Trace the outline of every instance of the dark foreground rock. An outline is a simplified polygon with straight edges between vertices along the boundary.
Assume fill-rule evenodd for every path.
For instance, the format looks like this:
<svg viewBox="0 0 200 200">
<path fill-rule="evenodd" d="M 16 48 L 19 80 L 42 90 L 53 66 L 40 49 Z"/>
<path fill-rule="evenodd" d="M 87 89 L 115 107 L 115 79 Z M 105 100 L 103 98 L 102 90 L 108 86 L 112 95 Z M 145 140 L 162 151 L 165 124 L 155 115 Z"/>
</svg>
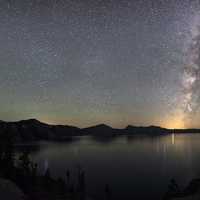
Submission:
<svg viewBox="0 0 200 200">
<path fill-rule="evenodd" d="M 14 183 L 9 180 L 4 179 L 0 178 L 0 199 L 5 200 L 25 200 L 26 198 L 24 194 Z"/>
</svg>

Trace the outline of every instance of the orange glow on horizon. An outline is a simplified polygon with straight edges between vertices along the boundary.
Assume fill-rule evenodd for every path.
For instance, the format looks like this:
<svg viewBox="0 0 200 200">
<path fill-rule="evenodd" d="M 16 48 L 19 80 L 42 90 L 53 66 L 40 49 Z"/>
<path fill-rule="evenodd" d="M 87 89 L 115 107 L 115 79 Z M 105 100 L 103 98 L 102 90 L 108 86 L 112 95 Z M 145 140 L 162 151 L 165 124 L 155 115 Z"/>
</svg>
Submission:
<svg viewBox="0 0 200 200">
<path fill-rule="evenodd" d="M 172 117 L 165 120 L 164 127 L 172 129 L 181 129 L 185 128 L 184 124 L 183 115 L 179 114 L 180 115 L 172 116 Z"/>
</svg>

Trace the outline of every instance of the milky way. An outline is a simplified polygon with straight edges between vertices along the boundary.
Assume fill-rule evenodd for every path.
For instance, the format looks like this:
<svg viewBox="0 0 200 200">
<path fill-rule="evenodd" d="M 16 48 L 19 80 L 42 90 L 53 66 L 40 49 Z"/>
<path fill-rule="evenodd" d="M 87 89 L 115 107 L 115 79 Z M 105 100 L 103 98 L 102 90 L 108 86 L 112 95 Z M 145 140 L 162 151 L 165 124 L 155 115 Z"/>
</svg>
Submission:
<svg viewBox="0 0 200 200">
<path fill-rule="evenodd" d="M 183 94 L 181 97 L 180 102 L 181 109 L 183 109 L 184 117 L 183 121 L 184 119 L 185 123 L 187 123 L 195 117 L 196 113 L 198 113 L 199 106 L 200 100 L 200 16 L 198 12 L 192 19 L 188 42 L 186 47 L 185 60 L 185 65 L 183 69 L 182 85 L 183 87 Z"/>
<path fill-rule="evenodd" d="M 1 0 L 0 5 L 0 45 L 0 119 L 10 121 L 31 118 L 35 118 L 50 123 L 71 124 L 83 127 L 99 123 L 106 123 L 115 127 L 123 127 L 128 124 L 143 125 L 149 125 L 153 124 L 167 127 L 182 126 L 173 122 L 181 118 L 187 126 L 199 126 L 200 116 L 198 109 L 199 101 L 199 41 L 198 14 L 200 6 L 198 1 L 184 0 L 140 0 L 136 1 L 128 0 L 28 0 Z"/>
</svg>

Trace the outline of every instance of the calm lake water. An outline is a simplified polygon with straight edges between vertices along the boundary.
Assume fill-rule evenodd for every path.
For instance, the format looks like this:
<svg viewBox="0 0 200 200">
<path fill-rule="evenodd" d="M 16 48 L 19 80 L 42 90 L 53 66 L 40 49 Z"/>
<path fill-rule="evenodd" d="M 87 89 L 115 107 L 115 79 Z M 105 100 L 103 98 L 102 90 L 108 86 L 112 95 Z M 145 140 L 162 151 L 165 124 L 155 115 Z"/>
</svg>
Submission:
<svg viewBox="0 0 200 200">
<path fill-rule="evenodd" d="M 112 140 L 99 140 L 87 136 L 79 138 L 73 141 L 62 143 L 41 143 L 37 146 L 33 146 L 33 150 L 31 154 L 32 159 L 38 163 L 40 172 L 43 173 L 48 166 L 53 177 L 65 177 L 66 170 L 70 169 L 75 182 L 76 179 L 77 169 L 79 165 L 86 171 L 86 182 L 87 190 L 90 196 L 103 198 L 104 192 L 105 184 L 109 184 L 112 191 L 113 199 L 161 199 L 167 188 L 169 182 L 171 178 L 175 178 L 177 182 L 180 186 L 185 186 L 193 178 L 200 177 L 200 134 L 172 134 L 172 135 L 149 137 L 145 136 L 119 137 Z"/>
</svg>

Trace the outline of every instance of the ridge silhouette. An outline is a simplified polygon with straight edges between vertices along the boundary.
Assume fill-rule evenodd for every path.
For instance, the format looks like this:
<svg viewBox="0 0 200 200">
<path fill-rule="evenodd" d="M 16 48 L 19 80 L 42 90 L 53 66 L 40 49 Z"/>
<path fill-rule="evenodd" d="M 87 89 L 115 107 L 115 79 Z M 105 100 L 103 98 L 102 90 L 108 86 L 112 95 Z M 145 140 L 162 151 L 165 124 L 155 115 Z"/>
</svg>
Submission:
<svg viewBox="0 0 200 200">
<path fill-rule="evenodd" d="M 120 129 L 109 126 L 105 124 L 100 124 L 82 129 L 74 126 L 64 125 L 55 125 L 47 124 L 36 119 L 28 119 L 14 122 L 10 122 L 0 121 L 0 137 L 6 134 L 12 136 L 15 142 L 35 141 L 44 140 L 58 140 L 60 141 L 69 139 L 70 137 L 88 135 L 102 137 L 110 137 L 115 136 L 126 135 L 130 136 L 138 134 L 157 135 L 161 134 L 182 133 L 200 133 L 200 129 L 170 129 L 164 128 L 157 126 L 152 125 L 150 126 L 137 126 L 129 125 L 125 128 Z"/>
</svg>

